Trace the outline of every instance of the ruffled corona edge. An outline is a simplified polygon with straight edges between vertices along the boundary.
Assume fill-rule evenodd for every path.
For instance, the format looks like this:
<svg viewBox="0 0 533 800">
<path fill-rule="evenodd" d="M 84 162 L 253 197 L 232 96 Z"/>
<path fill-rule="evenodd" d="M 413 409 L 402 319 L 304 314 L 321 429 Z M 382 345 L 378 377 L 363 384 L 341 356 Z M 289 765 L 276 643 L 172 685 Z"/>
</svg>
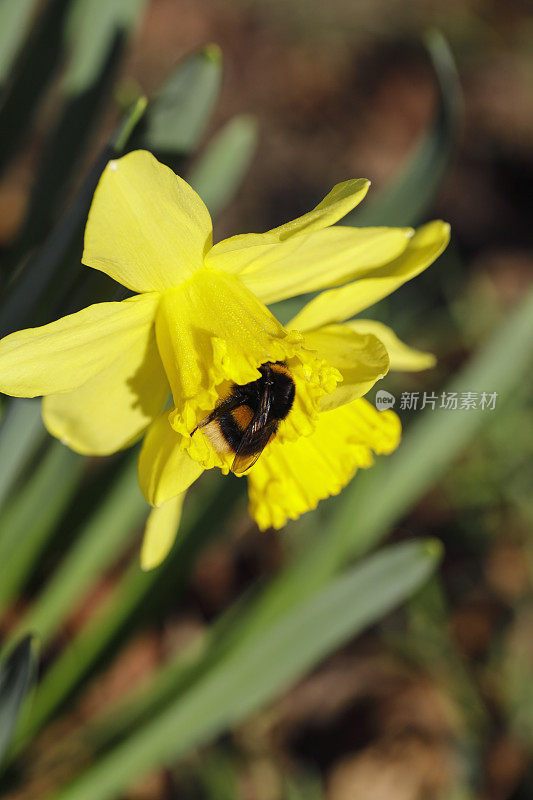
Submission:
<svg viewBox="0 0 533 800">
<path fill-rule="evenodd" d="M 262 456 L 249 473 L 249 490 L 250 512 L 261 529 L 280 528 L 290 519 L 296 519 L 302 514 L 316 507 L 319 501 L 340 492 L 351 479 L 359 468 L 367 468 L 374 463 L 373 454 L 388 454 L 398 446 L 401 436 L 401 424 L 396 414 L 389 410 L 378 412 L 367 400 L 359 399 L 336 409 L 322 413 L 312 434 L 281 445 L 276 439 L 266 448 Z"/>
<path fill-rule="evenodd" d="M 291 412 L 281 425 L 276 439 L 279 443 L 292 441 L 311 434 L 318 420 L 320 398 L 333 391 L 342 377 L 339 371 L 320 358 L 316 352 L 305 347 L 302 335 L 295 331 L 286 331 L 265 306 L 236 277 L 206 268 L 199 271 L 182 285 L 163 294 L 156 322 L 157 343 L 173 393 L 174 407 L 169 413 L 169 421 L 173 429 L 182 436 L 181 445 L 205 469 L 217 466 L 227 474 L 233 457 L 216 452 L 201 430 L 190 436 L 196 427 L 230 391 L 233 383 L 242 385 L 260 378 L 258 367 L 268 361 L 284 361 L 287 365 L 296 384 L 296 397 Z"/>
</svg>

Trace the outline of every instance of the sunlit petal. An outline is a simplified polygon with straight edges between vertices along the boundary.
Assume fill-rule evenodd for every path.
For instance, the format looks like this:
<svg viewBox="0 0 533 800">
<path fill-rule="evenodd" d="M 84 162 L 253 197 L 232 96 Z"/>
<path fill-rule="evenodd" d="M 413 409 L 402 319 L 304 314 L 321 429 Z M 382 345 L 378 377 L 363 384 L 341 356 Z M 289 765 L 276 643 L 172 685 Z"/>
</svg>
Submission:
<svg viewBox="0 0 533 800">
<path fill-rule="evenodd" d="M 121 302 L 100 303 L 41 327 L 24 330 L 11 334 L 0 341 L 0 391 L 14 396 L 31 397 L 72 391 L 105 369 L 145 335 L 147 336 L 153 322 L 159 298 L 158 294 L 152 293 L 131 298 Z"/>
<path fill-rule="evenodd" d="M 449 224 L 439 221 L 435 221 L 420 227 L 410 241 L 404 253 L 394 260 L 345 286 L 323 292 L 317 297 L 311 300 L 296 316 L 291 323 L 301 331 L 319 327 L 323 325 L 348 319 L 391 293 L 424 270 L 439 256 L 448 244 L 450 233 Z"/>
<path fill-rule="evenodd" d="M 43 400 L 43 418 L 48 431 L 77 452 L 94 455 L 107 455 L 128 446 L 139 438 L 150 423 L 161 410 L 169 396 L 170 389 L 156 345 L 154 326 L 146 330 L 108 366 L 73 392 L 46 396 Z"/>
<path fill-rule="evenodd" d="M 412 230 L 408 228 L 354 228 L 338 226 L 287 238 L 273 243 L 256 244 L 231 250 L 231 239 L 216 246 L 206 256 L 206 263 L 214 268 L 238 274 L 243 283 L 265 303 L 269 304 L 289 297 L 345 283 L 394 259 L 404 251 L 412 234 Z"/>
<path fill-rule="evenodd" d="M 168 418 L 168 412 L 165 411 L 151 424 L 144 439 L 139 459 L 138 468 L 139 483 L 144 496 L 151 505 L 158 506 L 186 491 L 189 487 L 199 476 L 204 471 L 197 461 L 193 460 L 183 448 L 183 437 L 171 428 Z"/>
<path fill-rule="evenodd" d="M 141 549 L 140 560 L 142 570 L 150 570 L 159 566 L 169 553 L 175 540 L 179 528 L 185 492 L 151 510 L 147 521 Z"/>
<path fill-rule="evenodd" d="M 373 453 L 384 454 L 392 452 L 398 445 L 401 434 L 401 426 L 398 417 L 391 411 L 379 412 L 364 399 L 358 400 L 322 414 L 312 435 L 281 445 L 275 440 L 268 446 L 249 474 L 250 512 L 262 529 L 282 527 L 288 519 L 296 519 L 302 514 L 316 507 L 320 500 L 339 493 L 359 468 L 370 467 L 373 462 Z"/>
<path fill-rule="evenodd" d="M 240 273 L 259 258 L 266 258 L 270 247 L 288 239 L 323 229 L 336 223 L 357 205 L 365 196 L 370 185 L 367 179 L 353 179 L 335 185 L 325 198 L 311 211 L 296 219 L 261 234 L 252 233 L 233 236 L 216 244 L 206 258 L 211 265 L 229 272 Z"/>
<path fill-rule="evenodd" d="M 85 232 L 83 263 L 104 272 L 128 288 L 141 292 L 165 289 L 179 284 L 203 264 L 203 256 L 212 244 L 212 226 L 209 214 L 201 199 L 187 183 L 146 151 L 136 151 L 108 164 L 102 175 L 94 196 Z"/>
<path fill-rule="evenodd" d="M 399 339 L 392 329 L 380 322 L 372 320 L 355 319 L 345 324 L 352 330 L 361 334 L 371 334 L 377 337 L 382 342 L 386 349 L 390 360 L 390 369 L 404 371 L 420 371 L 434 367 L 436 363 L 436 357 L 431 353 L 413 348 Z"/>
<path fill-rule="evenodd" d="M 382 378 L 389 370 L 389 358 L 386 348 L 377 336 L 370 333 L 359 333 L 351 329 L 346 325 L 331 325 L 305 334 L 305 345 L 317 351 L 330 364 L 338 369 L 343 379 L 333 392 L 325 395 L 321 398 L 320 405 L 323 411 L 338 407 L 366 394 L 378 380 Z"/>
<path fill-rule="evenodd" d="M 370 181 L 366 179 L 351 179 L 335 185 L 320 203 L 311 211 L 289 222 L 272 229 L 269 233 L 277 235 L 282 240 L 298 235 L 327 227 L 335 224 L 358 205 L 365 197 L 370 186 Z"/>
</svg>

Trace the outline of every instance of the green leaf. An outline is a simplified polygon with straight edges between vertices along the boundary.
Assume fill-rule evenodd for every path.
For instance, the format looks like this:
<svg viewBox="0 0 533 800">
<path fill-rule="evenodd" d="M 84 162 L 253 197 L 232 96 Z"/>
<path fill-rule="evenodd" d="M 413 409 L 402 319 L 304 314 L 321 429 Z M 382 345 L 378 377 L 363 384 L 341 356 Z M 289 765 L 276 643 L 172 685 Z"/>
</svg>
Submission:
<svg viewBox="0 0 533 800">
<path fill-rule="evenodd" d="M 23 147 L 46 90 L 58 71 L 63 53 L 61 40 L 63 20 L 69 0 L 50 0 L 39 16 L 36 24 L 24 46 L 12 79 L 8 82 L 5 94 L 0 105 L 0 175 L 11 157 Z M 3 6 L 18 6 L 21 0 L 3 0 Z"/>
<path fill-rule="evenodd" d="M 426 215 L 441 185 L 454 150 L 459 128 L 461 97 L 460 85 L 451 50 L 441 33 L 434 31 L 427 36 L 426 42 L 438 82 L 438 109 L 433 126 L 417 145 L 407 163 L 387 186 L 380 191 L 370 194 L 361 206 L 345 218 L 341 223 L 357 226 L 410 226 L 419 223 Z"/>
<path fill-rule="evenodd" d="M 143 129 L 135 139 L 132 147 L 142 147 L 160 154 L 189 154 L 196 148 L 209 120 L 220 89 L 222 73 L 222 58 L 220 50 L 216 45 L 210 45 L 180 63 L 149 103 Z"/>
<path fill-rule="evenodd" d="M 2 765 L 8 752 L 17 723 L 21 706 L 35 678 L 36 666 L 36 652 L 35 639 L 29 634 L 19 642 L 5 659 L 0 666 L 0 766 Z"/>
<path fill-rule="evenodd" d="M 146 6 L 146 0 L 74 0 L 70 6 L 65 25 L 65 37 L 67 49 L 69 53 L 69 62 L 63 81 L 63 89 L 67 95 L 77 95 L 85 92 L 96 82 L 115 43 L 134 27 L 139 21 Z"/>
<path fill-rule="evenodd" d="M 125 36 L 110 40 L 97 72 L 91 75 L 91 82 L 77 83 L 75 93 L 72 88 L 63 105 L 55 125 L 45 141 L 40 162 L 35 175 L 26 212 L 15 241 L 10 249 L 6 268 L 11 269 L 24 259 L 24 254 L 43 242 L 52 227 L 57 215 L 63 210 L 67 198 L 78 178 L 79 166 L 92 137 L 99 125 L 105 106 L 113 87 L 113 81 L 118 69 L 125 46 Z"/>
<path fill-rule="evenodd" d="M 215 480 L 192 492 L 186 503 L 178 537 L 169 555 L 159 568 L 146 572 L 140 569 L 138 551 L 134 552 L 130 566 L 104 602 L 82 630 L 49 668 L 38 687 L 30 716 L 24 720 L 23 729 L 17 741 L 17 749 L 23 746 L 66 699 L 71 696 L 82 681 L 113 647 L 126 627 L 131 632 L 138 621 L 139 611 L 145 619 L 151 610 L 167 606 L 170 598 L 174 604 L 186 587 L 191 570 L 198 555 L 209 542 L 224 530 L 224 521 L 232 512 L 236 500 L 242 496 L 242 481 Z M 143 701 L 135 713 L 144 714 L 145 707 Z"/>
<path fill-rule="evenodd" d="M 49 319 L 34 319 L 40 314 L 50 314 L 50 308 L 41 301 L 45 293 L 53 285 L 56 294 L 60 294 L 72 277 L 74 259 L 78 262 L 75 268 L 82 276 L 81 257 L 84 226 L 94 192 L 101 174 L 109 160 L 118 156 L 121 152 L 146 108 L 145 98 L 141 97 L 129 109 L 117 129 L 92 166 L 71 204 L 44 244 L 16 275 L 0 300 L 0 338 L 29 324 L 45 324 Z"/>
<path fill-rule="evenodd" d="M 45 544 L 79 485 L 85 468 L 85 459 L 72 451 L 58 441 L 52 441 L 44 457 L 20 491 L 10 500 L 0 517 L 0 566 L 0 608 L 11 600 L 32 570 Z"/>
<path fill-rule="evenodd" d="M 211 139 L 204 153 L 192 168 L 187 179 L 203 200 L 213 217 L 222 210 L 232 198 L 239 187 L 248 169 L 255 152 L 257 143 L 257 124 L 254 118 L 242 115 L 234 118 L 224 126 L 220 132 Z"/>
<path fill-rule="evenodd" d="M 208 629 L 195 637 L 188 646 L 174 653 L 161 667 L 151 679 L 120 699 L 118 703 L 106 710 L 94 719 L 84 732 L 84 739 L 99 752 L 118 740 L 123 739 L 135 729 L 154 716 L 156 712 L 165 708 L 170 700 L 179 695 L 183 695 L 198 679 L 201 674 L 205 674 L 217 662 L 238 642 L 242 640 L 243 620 L 247 622 L 249 618 L 245 611 L 251 601 L 252 592 L 245 592 L 228 610 L 224 611 Z"/>
<path fill-rule="evenodd" d="M 27 31 L 38 0 L 17 0 L 17 2 L 5 2 L 0 5 L 0 86 L 4 84 L 8 77 L 12 64 Z"/>
<path fill-rule="evenodd" d="M 17 635 L 28 630 L 36 631 L 45 643 L 53 636 L 78 602 L 90 587 L 93 580 L 109 567 L 125 547 L 136 527 L 140 525 L 147 513 L 148 507 L 139 489 L 137 479 L 137 453 L 130 456 L 106 495 L 86 522 L 72 546 L 39 597 L 37 597 L 28 613 L 17 623 Z"/>
<path fill-rule="evenodd" d="M 45 435 L 45 430 L 41 420 L 41 405 L 40 400 L 28 399 L 14 399 L 9 402 L 0 427 L 0 507 L 3 505 L 19 478 L 22 471 L 32 457 L 43 440 Z M 2 538 L 2 530 L 0 530 L 0 543 Z"/>
<path fill-rule="evenodd" d="M 135 778 L 156 767 L 168 763 L 217 735 L 270 700 L 347 639 L 359 632 L 393 608 L 424 582 L 434 569 L 440 556 L 440 547 L 434 542 L 411 542 L 388 548 L 347 572 L 305 602 L 292 609 L 253 640 L 238 644 L 191 688 L 186 695 L 172 700 L 162 712 L 127 740 L 101 759 L 57 796 L 57 800 L 109 800 L 120 795 Z"/>
</svg>

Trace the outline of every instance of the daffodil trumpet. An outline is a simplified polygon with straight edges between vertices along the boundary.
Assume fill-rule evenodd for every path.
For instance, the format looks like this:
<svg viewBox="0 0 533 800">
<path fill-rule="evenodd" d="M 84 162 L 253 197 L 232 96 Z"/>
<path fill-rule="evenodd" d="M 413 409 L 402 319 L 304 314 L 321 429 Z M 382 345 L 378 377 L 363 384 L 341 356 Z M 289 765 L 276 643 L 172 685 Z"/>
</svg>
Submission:
<svg viewBox="0 0 533 800">
<path fill-rule="evenodd" d="M 278 528 L 316 506 L 321 499 L 341 491 L 359 468 L 371 466 L 374 454 L 388 454 L 398 446 L 402 429 L 397 416 L 390 410 L 378 412 L 363 396 L 391 369 L 421 370 L 433 365 L 433 355 L 411 349 L 383 324 L 353 317 L 429 267 L 449 242 L 449 225 L 438 220 L 417 228 L 353 228 L 335 224 L 364 198 L 370 183 L 363 179 L 340 182 L 311 212 L 265 233 L 237 235 L 213 245 L 210 215 L 196 191 L 146 151 L 135 151 L 107 165 L 95 193 L 86 226 L 83 264 L 106 273 L 135 294 L 124 301 L 99 303 L 41 327 L 15 332 L 0 341 L 0 391 L 19 397 L 43 396 L 43 420 L 50 433 L 79 453 L 105 456 L 144 438 L 139 458 L 139 484 L 152 507 L 140 556 L 143 567 L 152 568 L 164 558 L 175 538 L 185 492 L 206 468 L 247 475 L 251 513 L 261 529 Z M 268 304 L 308 292 L 319 293 L 284 327 L 267 308 Z"/>
</svg>

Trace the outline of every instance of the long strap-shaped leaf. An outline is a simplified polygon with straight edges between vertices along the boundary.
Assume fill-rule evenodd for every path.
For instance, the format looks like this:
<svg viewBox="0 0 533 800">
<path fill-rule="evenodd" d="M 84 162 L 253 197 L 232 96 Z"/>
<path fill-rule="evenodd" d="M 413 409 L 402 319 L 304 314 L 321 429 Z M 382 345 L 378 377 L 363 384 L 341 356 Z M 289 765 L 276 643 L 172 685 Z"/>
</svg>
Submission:
<svg viewBox="0 0 533 800">
<path fill-rule="evenodd" d="M 18 718 L 21 705 L 33 681 L 35 672 L 35 644 L 32 636 L 27 636 L 22 639 L 11 652 L 0 667 L 0 766 L 1 766 L 9 749 Z"/>
<path fill-rule="evenodd" d="M 71 451 L 58 441 L 49 442 L 46 453 L 20 491 L 6 504 L 6 508 L 0 514 L 0 607 L 1 611 L 14 598 L 35 566 L 37 560 L 47 541 L 79 486 L 85 470 L 85 461 L 81 456 Z"/>
<path fill-rule="evenodd" d="M 236 480 L 229 489 L 217 480 L 204 486 L 197 497 L 193 497 L 192 510 L 188 502 L 180 528 L 179 535 L 171 552 L 164 563 L 157 569 L 146 572 L 141 571 L 136 551 L 129 568 L 98 611 L 52 665 L 37 688 L 31 712 L 24 722 L 14 749 L 19 750 L 34 735 L 61 704 L 75 692 L 76 688 L 110 650 L 125 628 L 136 629 L 138 610 L 145 605 L 151 608 L 165 607 L 168 593 L 176 601 L 184 591 L 195 559 L 205 545 L 224 530 L 224 521 L 232 512 L 234 504 L 240 496 L 240 484 Z"/>
<path fill-rule="evenodd" d="M 6 400 L 7 407 L 3 417 L 0 429 L 0 507 L 2 507 L 23 471 L 41 444 L 44 438 L 45 430 L 41 420 L 41 408 L 39 400 L 18 398 L 11 400 Z"/>
<path fill-rule="evenodd" d="M 425 541 L 408 543 L 391 547 L 369 558 L 278 620 L 258 637 L 234 648 L 192 687 L 186 696 L 177 699 L 147 725 L 91 768 L 68 788 L 57 796 L 57 800 L 107 800 L 121 794 L 131 781 L 154 767 L 167 763 L 217 734 L 267 702 L 348 638 L 378 619 L 421 585 L 436 566 L 440 552 L 439 544 Z"/>
<path fill-rule="evenodd" d="M 7 79 L 10 69 L 25 35 L 31 19 L 37 5 L 37 0 L 20 0 L 15 3 L 3 3 L 0 7 L 0 87 L 3 87 Z"/>
<path fill-rule="evenodd" d="M 87 590 L 96 576 L 100 575 L 124 549 L 131 538 L 132 531 L 141 524 L 147 512 L 147 505 L 139 490 L 136 477 L 137 473 L 137 453 L 133 453 L 125 462 L 108 494 L 102 501 L 95 513 L 86 521 L 75 542 L 56 571 L 53 578 L 46 586 L 25 617 L 20 620 L 14 635 L 35 630 L 43 642 L 49 641 L 73 608 Z"/>
<path fill-rule="evenodd" d="M 7 75 L 0 75 L 5 87 L 0 104 L 0 176 L 4 172 L 12 156 L 18 152 L 27 140 L 28 134 L 48 88 L 59 70 L 64 53 L 62 30 L 65 15 L 69 4 L 69 0 L 50 0 L 39 15 L 37 21 L 16 60 L 14 75 L 6 81 Z M 7 25 L 7 35 L 13 23 L 22 22 L 23 10 L 19 8 L 14 17 L 15 12 L 11 11 L 7 14 L 3 7 L 0 22 Z M 2 7 L 27 5 L 26 0 L 11 2 L 2 2 Z M 12 59 L 8 57 L 10 61 L 4 66 L 10 68 Z M 15 51 L 18 51 L 20 42 L 15 44 Z M 4 27 L 0 42 L 6 32 Z"/>
<path fill-rule="evenodd" d="M 256 149 L 257 139 L 257 122 L 252 116 L 241 115 L 233 118 L 215 135 L 189 173 L 187 179 L 190 184 L 198 193 L 206 205 L 212 217 L 217 215 L 233 197 L 248 170 Z"/>
</svg>

